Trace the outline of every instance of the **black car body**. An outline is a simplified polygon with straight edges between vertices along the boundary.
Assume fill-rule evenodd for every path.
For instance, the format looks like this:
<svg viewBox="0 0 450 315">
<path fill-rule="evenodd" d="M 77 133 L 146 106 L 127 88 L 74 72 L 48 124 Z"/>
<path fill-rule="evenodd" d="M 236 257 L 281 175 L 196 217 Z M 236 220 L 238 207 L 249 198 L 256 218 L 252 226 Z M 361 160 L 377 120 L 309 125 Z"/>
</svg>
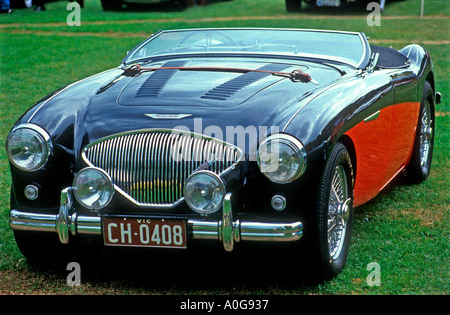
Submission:
<svg viewBox="0 0 450 315">
<path fill-rule="evenodd" d="M 210 245 L 222 243 L 225 251 L 231 251 L 241 243 L 289 243 L 311 252 L 310 259 L 317 268 L 317 277 L 327 279 L 337 274 L 343 267 L 347 256 L 354 208 L 373 198 L 396 176 L 406 170 L 411 181 L 423 181 L 429 174 L 433 146 L 435 97 L 433 68 L 429 54 L 419 45 L 410 45 L 400 50 L 369 45 L 363 33 L 309 30 L 252 29 L 195 29 L 158 32 L 132 50 L 118 67 L 74 83 L 51 94 L 31 107 L 17 122 L 7 139 L 7 150 L 11 162 L 12 186 L 10 225 L 14 230 L 19 247 L 27 258 L 34 259 L 52 246 L 39 240 L 41 236 L 57 238 L 68 248 L 78 238 L 96 239 L 109 246 L 160 247 L 187 250 L 199 240 L 210 240 Z"/>
</svg>

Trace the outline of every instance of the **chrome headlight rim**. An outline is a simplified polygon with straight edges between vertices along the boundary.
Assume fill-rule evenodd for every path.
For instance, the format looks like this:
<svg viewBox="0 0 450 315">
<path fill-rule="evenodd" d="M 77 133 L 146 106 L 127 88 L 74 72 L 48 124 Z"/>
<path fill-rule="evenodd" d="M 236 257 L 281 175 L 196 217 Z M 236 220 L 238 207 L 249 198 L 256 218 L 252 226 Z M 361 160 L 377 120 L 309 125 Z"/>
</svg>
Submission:
<svg viewBox="0 0 450 315">
<path fill-rule="evenodd" d="M 189 207 L 194 211 L 200 214 L 205 215 L 211 214 L 216 212 L 222 207 L 226 192 L 225 184 L 220 176 L 213 172 L 208 170 L 201 170 L 193 173 L 185 180 L 183 193 L 184 195 L 184 199 Z M 212 208 L 206 211 L 201 209 L 196 208 L 189 198 L 189 194 L 187 194 L 187 187 L 192 180 L 201 175 L 206 175 L 210 177 L 217 182 L 220 191 L 222 196 L 219 202 Z"/>
<path fill-rule="evenodd" d="M 37 125 L 30 123 L 25 123 L 17 126 L 12 129 L 9 134 L 7 138 L 6 145 L 6 149 L 9 161 L 17 168 L 23 171 L 31 172 L 41 170 L 47 163 L 49 159 L 53 153 L 53 146 L 51 138 L 47 131 L 41 127 Z M 16 162 L 9 147 L 11 140 L 18 131 L 27 130 L 25 129 L 31 130 L 37 137 L 40 141 L 44 148 L 43 152 L 43 157 L 39 163 L 32 167 L 24 167 Z"/>
<path fill-rule="evenodd" d="M 102 169 L 97 167 L 85 167 L 78 172 L 75 176 L 73 180 L 72 186 L 73 194 L 78 203 L 84 207 L 88 209 L 93 211 L 97 211 L 104 208 L 109 205 L 115 193 L 115 189 L 114 184 L 109 174 Z M 89 171 L 93 171 L 98 172 L 107 183 L 107 189 L 104 190 L 109 194 L 106 200 L 101 205 L 87 204 L 83 199 L 81 195 L 80 197 L 77 181 L 84 173 Z"/>
<path fill-rule="evenodd" d="M 296 180 L 301 177 L 304 173 L 306 169 L 307 163 L 307 156 L 306 151 L 302 143 L 296 138 L 288 134 L 279 133 L 271 135 L 264 139 L 260 144 L 258 148 L 257 155 L 257 163 L 260 170 L 263 175 L 271 181 L 280 184 L 285 184 L 290 183 Z M 272 177 L 268 172 L 264 172 L 261 168 L 261 157 L 260 155 L 263 150 L 267 150 L 267 148 L 273 141 L 277 141 L 281 144 L 286 145 L 293 149 L 301 162 L 297 170 L 294 175 L 288 178 L 282 180 Z"/>
</svg>

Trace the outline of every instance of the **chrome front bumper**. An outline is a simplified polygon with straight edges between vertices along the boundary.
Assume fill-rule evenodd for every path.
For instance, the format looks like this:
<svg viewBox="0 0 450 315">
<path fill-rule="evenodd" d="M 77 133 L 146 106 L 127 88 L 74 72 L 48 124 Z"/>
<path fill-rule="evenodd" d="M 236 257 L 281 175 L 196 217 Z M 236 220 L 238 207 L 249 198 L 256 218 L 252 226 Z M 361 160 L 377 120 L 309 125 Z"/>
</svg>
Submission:
<svg viewBox="0 0 450 315">
<path fill-rule="evenodd" d="M 223 204 L 223 211 L 222 220 L 217 221 L 195 220 L 189 219 L 187 222 L 188 229 L 191 233 L 192 239 L 197 240 L 204 239 L 221 241 L 226 251 L 230 252 L 234 249 L 235 243 L 242 241 L 263 241 L 290 242 L 299 240 L 302 236 L 303 230 L 302 222 L 278 223 L 250 222 L 237 220 L 233 222 L 231 202 L 231 194 L 227 194 Z M 69 235 L 102 235 L 101 216 L 81 216 L 74 212 L 72 207 L 73 203 L 71 188 L 67 188 L 61 192 L 61 201 L 58 215 L 28 213 L 15 210 L 11 210 L 10 215 L 10 225 L 12 229 L 19 230 L 50 232 L 56 232 L 62 244 L 69 244 Z"/>
</svg>

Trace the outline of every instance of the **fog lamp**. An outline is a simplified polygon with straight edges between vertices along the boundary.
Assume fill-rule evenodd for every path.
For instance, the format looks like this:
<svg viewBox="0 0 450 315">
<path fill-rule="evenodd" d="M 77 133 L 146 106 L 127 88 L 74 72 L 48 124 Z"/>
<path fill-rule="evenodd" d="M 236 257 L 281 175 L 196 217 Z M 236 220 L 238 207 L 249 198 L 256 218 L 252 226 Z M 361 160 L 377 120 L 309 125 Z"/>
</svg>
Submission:
<svg viewBox="0 0 450 315">
<path fill-rule="evenodd" d="M 186 202 L 191 209 L 202 214 L 209 214 L 219 210 L 222 205 L 225 194 L 225 185 L 218 175 L 210 171 L 202 170 L 192 174 L 186 179 L 184 190 L 184 194 Z"/>
<path fill-rule="evenodd" d="M 74 196 L 81 205 L 92 210 L 97 210 L 102 208 L 109 204 L 114 193 L 114 187 L 111 179 L 109 175 L 101 169 L 93 167 L 89 167 L 80 171 L 74 178 L 73 185 Z"/>
</svg>

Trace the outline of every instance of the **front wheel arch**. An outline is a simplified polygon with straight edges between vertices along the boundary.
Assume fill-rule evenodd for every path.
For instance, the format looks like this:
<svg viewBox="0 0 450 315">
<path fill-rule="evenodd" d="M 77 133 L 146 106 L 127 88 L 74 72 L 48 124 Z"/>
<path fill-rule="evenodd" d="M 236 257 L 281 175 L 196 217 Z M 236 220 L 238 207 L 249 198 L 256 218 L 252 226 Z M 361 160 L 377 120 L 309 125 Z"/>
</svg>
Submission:
<svg viewBox="0 0 450 315">
<path fill-rule="evenodd" d="M 351 164 L 352 162 L 353 176 L 353 187 L 354 189 L 356 175 L 357 173 L 357 160 L 356 149 L 353 141 L 350 136 L 346 135 L 342 135 L 339 139 L 337 143 L 342 143 L 346 148 L 350 156 Z"/>
</svg>

